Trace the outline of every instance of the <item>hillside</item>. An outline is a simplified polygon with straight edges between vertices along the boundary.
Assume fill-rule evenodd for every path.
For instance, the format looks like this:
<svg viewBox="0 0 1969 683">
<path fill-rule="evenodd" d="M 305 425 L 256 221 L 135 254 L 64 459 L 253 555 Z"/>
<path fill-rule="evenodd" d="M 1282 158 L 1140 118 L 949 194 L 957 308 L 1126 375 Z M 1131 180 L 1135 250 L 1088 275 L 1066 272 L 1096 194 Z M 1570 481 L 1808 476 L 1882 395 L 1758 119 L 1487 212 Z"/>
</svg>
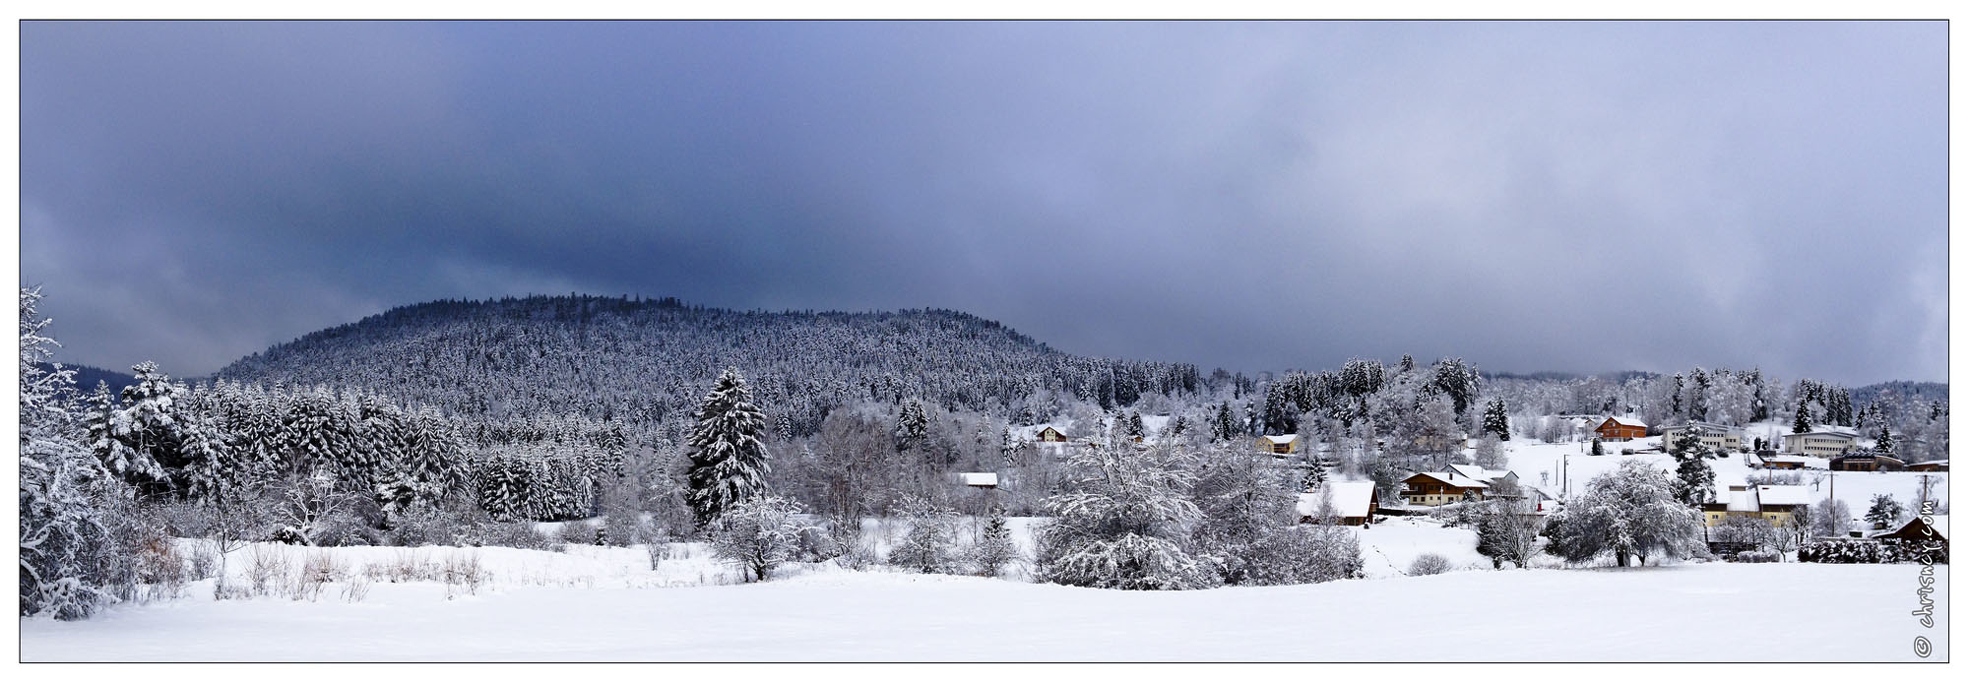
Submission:
<svg viewBox="0 0 1969 683">
<path fill-rule="evenodd" d="M 917 397 L 949 407 L 1013 406 L 1036 390 L 1052 389 L 1107 405 L 1131 405 L 1141 394 L 1195 391 L 1199 378 L 1191 365 L 1086 358 L 1059 352 L 998 323 L 962 313 L 937 310 L 868 313 L 816 312 L 741 312 L 685 305 L 675 299 L 645 300 L 562 295 L 490 301 L 441 301 L 402 307 L 346 325 L 320 331 L 239 360 L 215 373 L 217 379 L 265 384 L 355 386 L 469 417 L 497 418 L 570 413 L 649 426 L 687 415 L 722 368 L 735 366 L 751 380 L 762 409 L 796 433 L 812 432 L 830 408 L 856 401 Z"/>
</svg>

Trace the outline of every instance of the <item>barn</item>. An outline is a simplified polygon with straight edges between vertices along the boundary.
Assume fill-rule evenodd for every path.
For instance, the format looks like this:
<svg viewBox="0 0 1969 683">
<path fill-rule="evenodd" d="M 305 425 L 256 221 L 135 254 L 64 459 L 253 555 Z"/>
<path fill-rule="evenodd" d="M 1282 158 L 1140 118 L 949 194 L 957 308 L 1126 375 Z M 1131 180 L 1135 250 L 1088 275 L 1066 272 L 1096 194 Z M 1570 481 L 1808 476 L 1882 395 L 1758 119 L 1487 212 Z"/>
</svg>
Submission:
<svg viewBox="0 0 1969 683">
<path fill-rule="evenodd" d="M 1623 441 L 1645 437 L 1648 428 L 1647 424 L 1637 419 L 1626 417 L 1609 417 L 1594 430 L 1603 441 Z"/>
</svg>

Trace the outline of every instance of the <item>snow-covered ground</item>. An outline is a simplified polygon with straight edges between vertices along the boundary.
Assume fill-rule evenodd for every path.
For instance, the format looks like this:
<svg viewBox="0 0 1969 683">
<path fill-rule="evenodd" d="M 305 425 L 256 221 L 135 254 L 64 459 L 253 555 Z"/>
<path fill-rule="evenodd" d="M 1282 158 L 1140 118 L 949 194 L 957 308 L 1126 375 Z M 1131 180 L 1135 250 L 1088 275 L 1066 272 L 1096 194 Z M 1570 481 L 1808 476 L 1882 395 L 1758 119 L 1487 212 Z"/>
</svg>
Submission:
<svg viewBox="0 0 1969 683">
<path fill-rule="evenodd" d="M 270 598 L 212 601 L 210 580 L 192 585 L 193 598 L 116 608 L 89 622 L 22 619 L 21 656 L 24 661 L 283 661 L 831 661 L 1332 661 L 1914 661 L 1913 638 L 1924 635 L 1935 645 L 1929 661 L 1947 659 L 1946 589 L 1936 592 L 1935 629 L 1922 629 L 1913 616 L 1919 568 L 1913 565 L 1705 564 L 1631 569 L 1460 571 L 1435 576 L 1345 581 L 1314 585 L 1179 592 L 1118 592 L 978 578 L 799 568 L 765 584 L 669 587 L 616 572 L 610 552 L 554 558 L 546 551 L 481 552 L 490 572 L 525 567 L 539 575 L 593 576 L 594 582 L 500 577 L 474 594 L 447 594 L 442 583 L 375 584 L 360 603 L 341 600 L 333 584 L 317 602 Z M 1945 588 L 1948 570 L 1938 567 L 1935 578 Z"/>
</svg>

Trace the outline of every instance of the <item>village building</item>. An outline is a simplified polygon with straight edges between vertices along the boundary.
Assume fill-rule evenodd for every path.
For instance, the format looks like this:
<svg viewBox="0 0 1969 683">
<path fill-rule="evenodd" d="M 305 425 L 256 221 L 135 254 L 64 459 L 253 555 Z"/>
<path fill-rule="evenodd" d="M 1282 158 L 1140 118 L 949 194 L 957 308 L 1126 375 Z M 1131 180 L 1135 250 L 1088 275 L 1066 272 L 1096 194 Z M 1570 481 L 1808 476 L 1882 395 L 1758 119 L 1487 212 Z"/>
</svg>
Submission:
<svg viewBox="0 0 1969 683">
<path fill-rule="evenodd" d="M 1784 435 L 1783 451 L 1788 454 L 1827 457 L 1837 456 L 1857 447 L 1858 434 L 1847 428 L 1837 427 L 1820 427 L 1808 432 Z"/>
<path fill-rule="evenodd" d="M 1929 517 L 1915 517 L 1896 529 L 1877 533 L 1872 536 L 1873 539 L 1888 543 L 1895 543 L 1919 547 L 1934 543 L 1940 543 L 1939 552 L 1941 557 L 1947 558 L 1948 515 L 1934 515 Z"/>
<path fill-rule="evenodd" d="M 1515 473 L 1505 470 L 1486 470 L 1465 465 L 1455 465 L 1445 472 L 1418 472 L 1403 481 L 1402 496 L 1409 505 L 1430 507 L 1459 502 L 1469 498 L 1480 500 L 1491 497 L 1494 486 L 1508 482 L 1513 488 L 1518 478 Z"/>
<path fill-rule="evenodd" d="M 1796 470 L 1814 468 L 1816 463 L 1813 459 L 1799 455 L 1779 454 L 1772 451 L 1761 451 L 1753 456 L 1748 456 L 1747 462 L 1752 466 L 1768 469 Z"/>
<path fill-rule="evenodd" d="M 1067 432 L 1059 427 L 1050 423 L 1030 427 L 1033 441 L 1047 443 L 1067 443 L 1070 438 Z"/>
<path fill-rule="evenodd" d="M 1786 525 L 1801 509 L 1808 508 L 1812 504 L 1810 487 L 1791 485 L 1729 485 L 1726 492 L 1717 501 L 1700 505 L 1708 528 L 1723 525 L 1731 517 L 1757 517 L 1767 520 L 1774 528 Z"/>
<path fill-rule="evenodd" d="M 1255 446 L 1259 452 L 1277 455 L 1287 455 L 1300 453 L 1303 442 L 1299 434 L 1289 434 L 1287 435 L 1271 435 L 1261 436 L 1256 439 Z"/>
<path fill-rule="evenodd" d="M 1948 472 L 1948 460 L 1938 460 L 1908 464 L 1905 470 L 1913 472 Z"/>
<path fill-rule="evenodd" d="M 1900 471 L 1906 469 L 1906 464 L 1901 460 L 1892 456 L 1870 451 L 1864 451 L 1833 458 L 1829 461 L 1829 469 L 1836 471 Z"/>
<path fill-rule="evenodd" d="M 1647 424 L 1637 419 L 1629 417 L 1608 417 L 1595 428 L 1595 432 L 1602 441 L 1624 441 L 1645 437 L 1648 429 Z"/>
<path fill-rule="evenodd" d="M 1297 507 L 1301 523 L 1315 523 L 1321 520 L 1323 503 L 1330 507 L 1325 510 L 1338 524 L 1348 526 L 1364 526 L 1371 523 L 1373 516 L 1380 511 L 1378 493 L 1372 481 L 1329 481 L 1317 489 L 1300 494 Z"/>
<path fill-rule="evenodd" d="M 1695 430 L 1702 445 L 1713 451 L 1737 451 L 1741 449 L 1743 433 L 1741 429 L 1719 424 L 1704 422 L 1691 422 L 1686 424 L 1666 426 L 1662 428 L 1662 444 L 1666 452 L 1673 453 L 1677 452 L 1677 440 L 1684 432 Z"/>
<path fill-rule="evenodd" d="M 998 474 L 987 472 L 985 473 L 963 473 L 959 474 L 960 481 L 964 486 L 988 490 L 996 489 L 998 482 Z"/>
</svg>

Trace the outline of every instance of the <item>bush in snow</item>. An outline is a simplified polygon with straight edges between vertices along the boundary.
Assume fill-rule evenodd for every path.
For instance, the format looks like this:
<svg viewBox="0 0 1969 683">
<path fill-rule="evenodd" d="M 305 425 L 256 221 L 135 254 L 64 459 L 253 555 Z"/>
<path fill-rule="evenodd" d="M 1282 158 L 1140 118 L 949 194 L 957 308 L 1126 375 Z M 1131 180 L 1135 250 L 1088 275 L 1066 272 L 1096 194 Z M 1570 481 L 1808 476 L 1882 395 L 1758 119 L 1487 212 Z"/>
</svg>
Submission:
<svg viewBox="0 0 1969 683">
<path fill-rule="evenodd" d="M 1766 551 L 1755 550 L 1751 551 L 1742 551 L 1737 553 L 1733 556 L 1731 561 L 1741 563 L 1767 563 L 1778 562 L 1780 559 L 1780 554 L 1772 551 Z"/>
<path fill-rule="evenodd" d="M 1408 576 L 1424 576 L 1445 573 L 1451 569 L 1450 562 L 1441 555 L 1433 553 L 1425 553 L 1415 558 L 1407 572 Z"/>
<path fill-rule="evenodd" d="M 1631 558 L 1637 558 L 1644 565 L 1648 556 L 1684 557 L 1696 547 L 1704 524 L 1700 513 L 1674 498 L 1675 483 L 1666 474 L 1638 460 L 1626 460 L 1614 470 L 1589 480 L 1586 492 L 1549 517 L 1545 533 L 1551 538 L 1545 550 L 1570 562 L 1582 563 L 1611 552 L 1619 566 L 1628 566 Z"/>
<path fill-rule="evenodd" d="M 740 502 L 726 509 L 708 528 L 714 554 L 720 561 L 737 566 L 744 572 L 747 581 L 763 581 L 776 566 L 798 558 L 801 534 L 809 525 L 800 519 L 801 505 L 775 496 L 758 496 Z"/>
<path fill-rule="evenodd" d="M 888 564 L 925 573 L 955 573 L 960 555 L 954 537 L 953 523 L 955 515 L 953 511 L 924 497 L 911 495 L 904 498 L 899 508 L 899 515 L 910 523 L 909 531 L 888 553 Z"/>
<path fill-rule="evenodd" d="M 1834 540 L 1830 541 L 1817 541 L 1803 544 L 1798 551 L 1799 562 L 1838 564 L 1871 564 L 1885 562 L 1887 558 L 1879 542 L 1868 540 Z"/>
<path fill-rule="evenodd" d="M 1035 566 L 1042 581 L 1078 586 L 1142 590 L 1191 589 L 1213 587 L 1222 581 L 1210 565 L 1192 556 L 1184 547 L 1192 526 L 1202 517 L 1197 506 L 1183 495 L 1194 480 L 1191 457 L 1163 442 L 1148 450 L 1137 449 L 1134 443 L 1117 439 L 1103 445 L 1072 449 L 1066 461 L 1070 471 L 1062 482 L 1060 492 L 1044 501 L 1056 518 L 1037 532 Z"/>
<path fill-rule="evenodd" d="M 1852 528 L 1852 515 L 1849 508 L 1842 500 L 1828 498 L 1813 505 L 1810 509 L 1810 535 L 1817 537 L 1824 538 L 1845 536 Z"/>
<path fill-rule="evenodd" d="M 598 526 L 587 520 L 577 520 L 564 523 L 560 528 L 557 541 L 565 545 L 598 545 Z"/>
</svg>

